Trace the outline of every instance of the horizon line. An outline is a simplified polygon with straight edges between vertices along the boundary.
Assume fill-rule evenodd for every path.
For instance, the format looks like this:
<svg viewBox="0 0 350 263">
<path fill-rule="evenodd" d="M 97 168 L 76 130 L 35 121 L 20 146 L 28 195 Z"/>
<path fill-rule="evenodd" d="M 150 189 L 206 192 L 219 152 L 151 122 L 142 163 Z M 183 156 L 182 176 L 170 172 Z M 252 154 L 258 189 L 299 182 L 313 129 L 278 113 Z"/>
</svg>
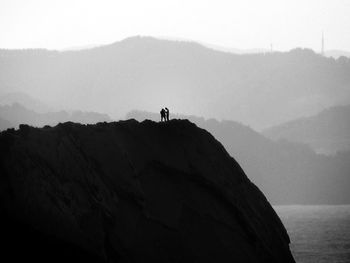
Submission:
<svg viewBox="0 0 350 263">
<path fill-rule="evenodd" d="M 152 38 L 158 40 L 171 41 L 175 42 L 194 43 L 202 45 L 203 47 L 211 49 L 217 51 L 225 52 L 235 54 L 260 54 L 273 53 L 277 52 L 286 53 L 296 49 L 308 49 L 313 51 L 317 54 L 322 54 L 322 50 L 318 51 L 310 47 L 296 46 L 289 49 L 276 49 L 272 50 L 268 47 L 259 47 L 245 48 L 214 44 L 202 41 L 178 37 L 166 36 L 137 35 L 126 37 L 112 42 L 99 44 L 90 44 L 74 45 L 61 48 L 34 47 L 11 48 L 1 47 L 0 46 L 0 50 L 16 51 L 19 50 L 42 50 L 62 52 L 82 51 L 87 50 L 108 46 L 125 41 L 126 40 L 134 38 Z M 331 52 L 341 52 L 350 53 L 350 50 L 338 49 L 335 48 L 331 49 L 324 50 L 324 53 Z"/>
</svg>

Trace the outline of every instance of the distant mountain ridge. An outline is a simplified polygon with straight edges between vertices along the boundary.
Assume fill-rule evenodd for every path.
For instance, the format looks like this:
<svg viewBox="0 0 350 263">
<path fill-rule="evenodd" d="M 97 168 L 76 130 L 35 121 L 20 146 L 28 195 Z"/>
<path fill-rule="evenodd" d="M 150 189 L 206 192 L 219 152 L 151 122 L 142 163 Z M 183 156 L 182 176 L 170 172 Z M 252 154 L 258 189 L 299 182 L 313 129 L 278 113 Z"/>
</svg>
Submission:
<svg viewBox="0 0 350 263">
<path fill-rule="evenodd" d="M 15 103 L 17 103 L 23 106 L 28 109 L 32 110 L 38 113 L 45 113 L 54 111 L 54 109 L 43 102 L 37 99 L 32 97 L 26 93 L 20 92 L 9 92 L 11 93 L 0 94 L 0 105 L 11 105 Z"/>
<path fill-rule="evenodd" d="M 41 50 L 0 50 L 0 86 L 13 88 L 20 92 L 25 92 L 43 101 L 55 102 L 63 108 L 76 108 L 86 111 L 105 112 L 115 119 L 125 115 L 130 110 L 140 108 L 150 111 L 156 111 L 160 105 L 165 104 L 179 112 L 211 118 L 237 120 L 253 127 L 258 130 L 300 117 L 312 115 L 331 105 L 350 103 L 350 59 L 337 60 L 321 56 L 310 50 L 298 49 L 287 52 L 277 52 L 262 54 L 249 54 L 241 55 L 217 51 L 192 42 L 161 40 L 150 37 L 133 37 L 112 44 L 85 50 L 64 52 Z"/>
<path fill-rule="evenodd" d="M 0 131 L 9 128 L 17 127 L 21 124 L 29 124 L 36 127 L 42 127 L 46 125 L 55 125 L 59 123 L 70 121 L 78 122 L 84 124 L 90 124 L 107 121 L 111 121 L 109 115 L 92 112 L 73 111 L 73 112 L 62 111 L 56 112 L 38 113 L 32 110 L 28 109 L 24 107 L 19 103 L 15 103 L 11 105 L 6 105 L 0 106 L 0 118 L 2 119 L 0 127 Z"/>
<path fill-rule="evenodd" d="M 336 58 L 334 59 L 338 59 L 338 58 L 343 56 L 344 57 L 350 58 L 350 51 L 338 50 L 326 50 L 325 53 L 326 56 Z"/>
<path fill-rule="evenodd" d="M 338 151 L 350 151 L 350 105 L 345 105 L 343 106 L 337 106 L 329 108 L 311 117 L 299 119 L 276 126 L 270 128 L 263 131 L 263 134 L 269 138 L 276 140 L 285 139 L 293 142 L 297 142 L 306 144 L 313 148 L 316 152 L 328 154 L 334 154 Z"/>
</svg>

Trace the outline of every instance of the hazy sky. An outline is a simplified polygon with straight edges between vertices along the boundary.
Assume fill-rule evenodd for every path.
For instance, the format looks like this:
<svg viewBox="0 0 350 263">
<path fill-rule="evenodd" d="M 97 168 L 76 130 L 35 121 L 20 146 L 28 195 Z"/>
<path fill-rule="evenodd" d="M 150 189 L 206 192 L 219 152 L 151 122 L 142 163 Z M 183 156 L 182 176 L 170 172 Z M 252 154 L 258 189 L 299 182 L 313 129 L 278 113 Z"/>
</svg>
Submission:
<svg viewBox="0 0 350 263">
<path fill-rule="evenodd" d="M 321 32 L 325 31 L 325 43 L 326 49 L 339 49 L 350 50 L 350 0 L 245 0 L 239 1 L 229 0 L 225 1 L 217 0 L 176 0 L 172 1 L 162 0 L 110 0 L 56 0 L 0 0 L 0 48 L 18 48 L 41 47 L 53 49 L 59 49 L 68 47 L 110 43 L 130 36 L 141 35 L 161 36 L 190 39 L 228 47 L 243 48 L 269 48 L 272 41 L 274 49 L 287 50 L 296 47 L 308 47 L 319 51 L 321 47 Z"/>
</svg>

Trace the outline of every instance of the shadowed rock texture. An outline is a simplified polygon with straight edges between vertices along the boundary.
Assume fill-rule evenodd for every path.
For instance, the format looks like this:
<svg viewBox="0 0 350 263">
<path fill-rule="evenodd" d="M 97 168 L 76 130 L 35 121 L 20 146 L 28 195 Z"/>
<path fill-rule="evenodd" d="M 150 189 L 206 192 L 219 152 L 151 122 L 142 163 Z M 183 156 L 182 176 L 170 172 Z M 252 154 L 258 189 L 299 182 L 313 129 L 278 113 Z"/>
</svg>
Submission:
<svg viewBox="0 0 350 263">
<path fill-rule="evenodd" d="M 59 124 L 55 127 L 33 128 L 22 124 L 19 130 L 8 130 L 0 134 L 0 186 L 1 238 L 6 244 L 3 251 L 14 260 L 22 256 L 41 262 L 81 261 L 92 262 L 294 262 L 289 249 L 289 238 L 280 220 L 264 196 L 255 185 L 251 183 L 235 160 L 229 156 L 222 145 L 206 131 L 185 120 L 175 120 L 165 123 L 146 121 L 140 123 L 134 120 L 113 123 L 101 123 L 94 125 L 83 125 L 72 123 Z"/>
</svg>

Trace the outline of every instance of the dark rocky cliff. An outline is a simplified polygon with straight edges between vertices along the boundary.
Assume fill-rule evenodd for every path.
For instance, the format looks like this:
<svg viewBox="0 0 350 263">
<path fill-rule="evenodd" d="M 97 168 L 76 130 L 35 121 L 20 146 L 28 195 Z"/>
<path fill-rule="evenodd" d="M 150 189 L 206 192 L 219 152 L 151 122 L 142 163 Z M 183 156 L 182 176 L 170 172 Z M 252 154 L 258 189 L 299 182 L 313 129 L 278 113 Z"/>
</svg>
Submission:
<svg viewBox="0 0 350 263">
<path fill-rule="evenodd" d="M 5 256 L 10 256 L 15 261 L 22 256 L 41 262 L 82 261 L 93 262 L 294 262 L 289 249 L 289 237 L 280 220 L 264 196 L 255 185 L 251 183 L 236 161 L 230 157 L 223 147 L 213 136 L 186 120 L 173 120 L 167 123 L 157 123 L 150 121 L 138 122 L 133 120 L 114 123 L 101 123 L 94 125 L 85 125 L 66 123 L 40 129 L 22 125 L 19 130 L 8 130 L 0 134 L 0 187 L 1 237 Z"/>
</svg>

